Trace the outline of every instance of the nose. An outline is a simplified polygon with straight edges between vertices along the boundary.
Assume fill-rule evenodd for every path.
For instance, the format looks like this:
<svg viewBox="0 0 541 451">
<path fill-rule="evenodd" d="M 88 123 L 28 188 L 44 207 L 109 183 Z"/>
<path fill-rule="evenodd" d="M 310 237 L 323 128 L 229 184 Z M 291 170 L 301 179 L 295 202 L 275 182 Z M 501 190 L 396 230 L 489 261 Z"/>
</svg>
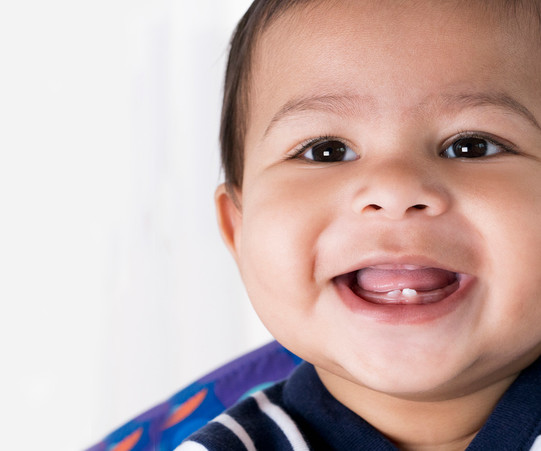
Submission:
<svg viewBox="0 0 541 451">
<path fill-rule="evenodd" d="M 390 163 L 386 161 L 374 167 L 365 168 L 365 175 L 360 177 L 359 186 L 352 203 L 353 210 L 358 214 L 367 215 L 377 215 L 393 220 L 397 220 L 416 215 L 424 215 L 428 217 L 434 217 L 443 214 L 449 207 L 450 201 L 448 193 L 439 177 L 430 167 L 403 161 Z"/>
</svg>

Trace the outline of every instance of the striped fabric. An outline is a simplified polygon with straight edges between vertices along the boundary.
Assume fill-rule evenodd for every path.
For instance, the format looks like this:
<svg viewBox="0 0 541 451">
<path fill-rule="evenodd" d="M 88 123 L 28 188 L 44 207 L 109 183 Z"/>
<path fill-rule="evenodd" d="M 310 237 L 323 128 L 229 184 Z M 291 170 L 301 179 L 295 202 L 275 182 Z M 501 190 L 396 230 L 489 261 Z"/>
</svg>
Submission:
<svg viewBox="0 0 541 451">
<path fill-rule="evenodd" d="M 242 443 L 245 447 L 247 451 L 256 451 L 255 445 L 250 437 L 246 431 L 234 418 L 227 414 L 223 414 L 219 416 L 213 421 L 221 424 L 231 431 Z"/>
<path fill-rule="evenodd" d="M 259 392 L 253 395 L 253 396 L 257 403 L 260 410 L 276 423 L 286 437 L 294 451 L 308 451 L 307 445 L 293 420 L 288 416 L 282 408 L 272 403 L 263 392 Z"/>
<path fill-rule="evenodd" d="M 292 418 L 278 405 L 270 401 L 264 392 L 260 391 L 254 394 L 240 406 L 227 413 L 221 414 L 205 427 L 210 431 L 210 435 L 207 439 L 200 442 L 189 440 L 180 445 L 175 451 L 205 450 L 209 449 L 255 451 L 262 450 L 272 444 L 271 449 L 290 451 L 309 451 L 309 447 Z M 265 429 L 272 435 L 272 439 L 264 444 L 259 437 L 255 442 L 251 437 L 255 435 L 261 436 L 257 429 L 257 423 L 263 424 Z"/>
<path fill-rule="evenodd" d="M 294 372 L 288 380 L 256 393 L 229 409 L 191 436 L 178 447 L 175 451 L 309 451 L 337 450 L 382 451 L 397 451 L 396 447 L 365 421 L 334 399 L 321 383 L 313 366 L 304 362 Z M 541 451 L 541 359 L 523 372 L 502 398 L 485 425 L 468 447 L 467 451 Z"/>
<path fill-rule="evenodd" d="M 533 445 L 530 450 L 531 451 L 541 451 L 541 435 L 537 437 Z"/>
</svg>

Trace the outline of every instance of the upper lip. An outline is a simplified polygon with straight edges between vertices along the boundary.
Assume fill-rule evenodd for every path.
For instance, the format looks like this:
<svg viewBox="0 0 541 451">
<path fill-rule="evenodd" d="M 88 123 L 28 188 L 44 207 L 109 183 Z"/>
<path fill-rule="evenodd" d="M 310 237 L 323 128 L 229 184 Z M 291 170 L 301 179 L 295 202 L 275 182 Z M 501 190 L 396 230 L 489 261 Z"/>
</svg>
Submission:
<svg viewBox="0 0 541 451">
<path fill-rule="evenodd" d="M 441 269 L 456 273 L 464 273 L 452 265 L 430 257 L 419 255 L 407 255 L 403 254 L 399 255 L 395 255 L 385 254 L 386 255 L 373 256 L 356 262 L 344 268 L 345 270 L 336 276 L 343 275 L 358 271 L 364 268 L 379 266 L 386 266 L 394 269 L 435 268 Z"/>
</svg>

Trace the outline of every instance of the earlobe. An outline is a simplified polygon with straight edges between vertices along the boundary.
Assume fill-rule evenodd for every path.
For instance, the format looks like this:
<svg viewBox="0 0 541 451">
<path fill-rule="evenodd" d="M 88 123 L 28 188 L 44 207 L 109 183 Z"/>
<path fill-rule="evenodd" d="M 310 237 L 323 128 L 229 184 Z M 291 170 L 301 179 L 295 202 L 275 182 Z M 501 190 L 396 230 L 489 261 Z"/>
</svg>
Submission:
<svg viewBox="0 0 541 451">
<path fill-rule="evenodd" d="M 241 193 L 240 189 L 234 188 L 228 190 L 225 184 L 221 184 L 216 190 L 215 195 L 215 201 L 218 223 L 222 238 L 237 262 L 240 252 L 241 231 L 242 227 L 241 198 Z"/>
</svg>

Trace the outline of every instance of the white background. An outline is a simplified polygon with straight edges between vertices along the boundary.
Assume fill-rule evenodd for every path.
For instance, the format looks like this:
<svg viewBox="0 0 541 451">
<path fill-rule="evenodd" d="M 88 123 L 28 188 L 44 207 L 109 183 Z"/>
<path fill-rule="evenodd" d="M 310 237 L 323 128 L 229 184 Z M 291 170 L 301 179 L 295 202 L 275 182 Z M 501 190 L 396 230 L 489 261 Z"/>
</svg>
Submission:
<svg viewBox="0 0 541 451">
<path fill-rule="evenodd" d="M 234 263 L 219 238 L 213 207 L 213 192 L 219 181 L 218 122 L 227 43 L 234 27 L 250 0 L 49 0 L 3 1 L 0 7 L 0 294 L 2 308 L 0 318 L 2 449 L 70 451 L 85 448 L 137 414 L 166 399 L 189 382 L 227 360 L 270 339 L 249 307 Z"/>
</svg>

